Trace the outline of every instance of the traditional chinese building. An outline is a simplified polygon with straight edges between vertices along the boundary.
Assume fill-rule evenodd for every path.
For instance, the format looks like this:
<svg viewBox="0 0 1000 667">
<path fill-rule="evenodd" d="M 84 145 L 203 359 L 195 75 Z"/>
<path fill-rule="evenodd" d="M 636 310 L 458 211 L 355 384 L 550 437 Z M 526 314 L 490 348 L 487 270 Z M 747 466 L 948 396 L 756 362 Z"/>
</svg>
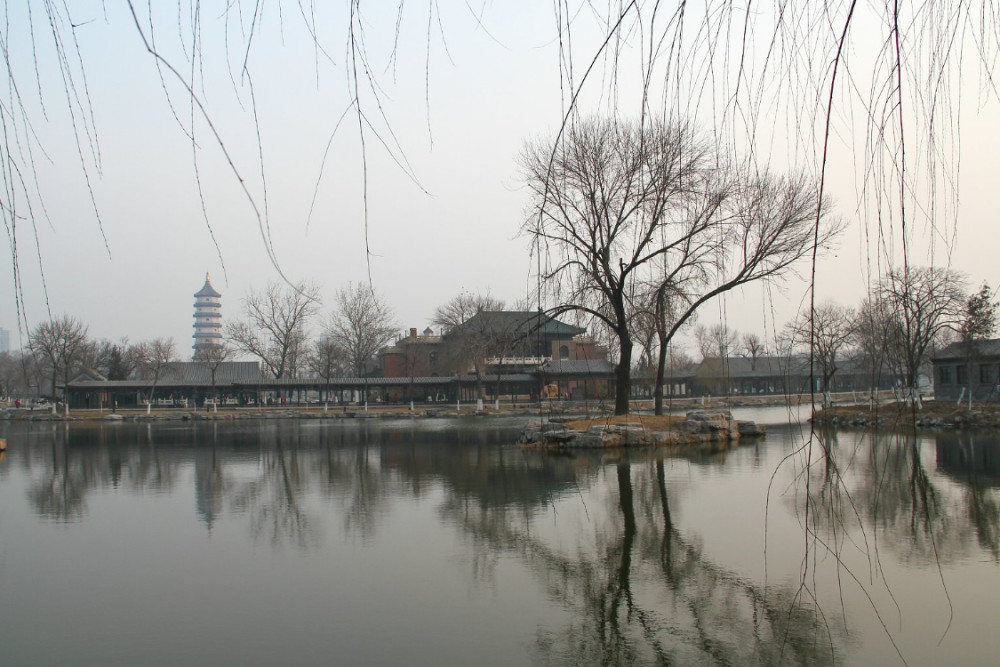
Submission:
<svg viewBox="0 0 1000 667">
<path fill-rule="evenodd" d="M 194 294 L 196 301 L 194 305 L 193 340 L 194 357 L 199 357 L 199 351 L 222 346 L 222 332 L 221 294 L 212 287 L 209 274 L 206 273 L 206 279 L 202 288 Z"/>
<path fill-rule="evenodd" d="M 1000 339 L 992 339 L 979 342 L 973 346 L 959 342 L 952 343 L 937 353 L 932 360 L 934 371 L 933 381 L 935 398 L 953 400 L 967 397 L 970 390 L 974 400 L 1000 400 Z"/>
</svg>

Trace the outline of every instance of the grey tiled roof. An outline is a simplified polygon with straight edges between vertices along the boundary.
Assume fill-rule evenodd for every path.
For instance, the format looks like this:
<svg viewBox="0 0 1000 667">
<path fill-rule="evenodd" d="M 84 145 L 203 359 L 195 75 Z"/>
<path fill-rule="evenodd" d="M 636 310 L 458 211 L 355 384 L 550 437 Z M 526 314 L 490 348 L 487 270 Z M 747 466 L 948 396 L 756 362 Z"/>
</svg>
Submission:
<svg viewBox="0 0 1000 667">
<path fill-rule="evenodd" d="M 523 373 L 503 373 L 499 375 L 500 382 L 518 382 L 527 383 L 534 382 L 538 379 L 534 375 Z M 484 383 L 496 383 L 498 379 L 497 373 L 485 373 L 481 378 Z M 470 383 L 478 381 L 476 375 L 461 375 L 456 377 L 460 383 Z"/>
<path fill-rule="evenodd" d="M 938 361 L 961 360 L 966 358 L 967 354 L 964 343 L 956 342 L 948 345 L 933 356 L 933 361 Z M 978 354 L 983 357 L 996 357 L 1000 356 L 1000 339 L 991 339 L 978 343 Z"/>
<path fill-rule="evenodd" d="M 753 363 L 749 357 L 733 356 L 728 358 L 710 357 L 698 364 L 691 375 L 714 376 L 728 375 L 728 377 L 736 379 L 793 376 L 805 376 L 809 374 L 809 358 L 807 354 L 798 353 L 790 356 L 760 356 Z M 846 355 L 838 355 L 836 362 L 839 375 L 860 374 L 870 373 L 870 369 L 859 364 L 858 361 Z M 819 362 L 815 360 L 814 365 L 818 370 Z"/>
<path fill-rule="evenodd" d="M 173 362 L 163 367 L 157 380 L 157 386 L 165 388 L 173 387 L 208 386 L 212 384 L 211 370 L 207 364 L 198 362 Z M 249 385 L 261 382 L 264 378 L 257 362 L 222 362 L 216 370 L 215 386 L 223 386 L 238 384 Z M 153 378 L 151 374 L 133 379 L 118 381 L 82 380 L 70 381 L 71 386 L 85 388 L 136 388 L 147 387 L 152 384 Z"/>
<path fill-rule="evenodd" d="M 586 329 L 567 324 L 543 313 L 530 311 L 481 311 L 451 332 L 453 333 L 468 332 L 472 333 L 491 332 L 521 336 L 527 336 L 539 334 L 546 336 L 571 338 L 576 335 L 585 333 Z"/>
<path fill-rule="evenodd" d="M 208 364 L 197 362 L 174 362 L 165 367 L 160 376 L 160 383 L 167 383 L 187 385 L 192 384 L 211 384 L 211 370 Z M 218 367 L 216 373 L 216 384 L 232 384 L 251 383 L 260 381 L 263 377 L 257 362 L 247 361 L 240 362 L 222 362 Z"/>
<path fill-rule="evenodd" d="M 614 375 L 615 367 L 612 363 L 603 359 L 598 360 L 551 360 L 544 363 L 540 368 L 542 373 L 549 376 L 560 375 L 591 376 L 605 376 Z"/>
</svg>

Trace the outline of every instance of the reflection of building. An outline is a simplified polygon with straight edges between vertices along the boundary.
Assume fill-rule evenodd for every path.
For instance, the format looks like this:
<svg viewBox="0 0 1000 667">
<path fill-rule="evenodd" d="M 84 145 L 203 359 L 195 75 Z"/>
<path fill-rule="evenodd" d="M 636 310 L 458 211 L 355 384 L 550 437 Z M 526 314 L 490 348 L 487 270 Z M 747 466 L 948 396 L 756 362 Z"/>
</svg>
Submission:
<svg viewBox="0 0 1000 667">
<path fill-rule="evenodd" d="M 983 400 L 1000 398 L 1000 338 L 979 342 L 970 355 L 967 345 L 959 342 L 948 345 L 932 359 L 934 370 L 933 377 L 935 398 L 955 399 L 962 394 L 971 390 L 974 399 Z"/>
<path fill-rule="evenodd" d="M 1000 487 L 1000 442 L 991 437 L 981 437 L 971 433 L 956 433 L 940 434 L 935 437 L 936 462 L 938 470 L 962 484 L 975 483 L 979 486 Z"/>
<path fill-rule="evenodd" d="M 199 350 L 222 345 L 221 296 L 211 285 L 209 275 L 206 274 L 205 285 L 193 296 L 196 297 L 193 328 L 194 352 L 197 357 Z"/>
</svg>

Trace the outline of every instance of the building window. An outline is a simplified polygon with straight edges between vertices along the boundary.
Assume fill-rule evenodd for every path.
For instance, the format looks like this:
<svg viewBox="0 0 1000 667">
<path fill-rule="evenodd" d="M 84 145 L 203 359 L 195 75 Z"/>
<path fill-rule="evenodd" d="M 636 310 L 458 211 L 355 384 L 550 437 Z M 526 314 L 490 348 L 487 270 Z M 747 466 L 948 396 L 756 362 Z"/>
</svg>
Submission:
<svg viewBox="0 0 1000 667">
<path fill-rule="evenodd" d="M 979 368 L 980 372 L 980 376 L 979 380 L 980 384 L 991 384 L 993 376 L 993 370 L 991 365 L 987 364 L 980 364 Z"/>
<path fill-rule="evenodd" d="M 940 366 L 938 370 L 939 382 L 943 385 L 947 385 L 952 383 L 952 366 Z"/>
<path fill-rule="evenodd" d="M 562 345 L 559 349 L 559 356 L 560 360 L 569 360 L 569 349 L 567 345 Z"/>
<path fill-rule="evenodd" d="M 967 384 L 968 378 L 967 367 L 964 365 L 960 365 L 956 367 L 957 373 L 957 382 L 959 385 L 963 385 Z"/>
</svg>

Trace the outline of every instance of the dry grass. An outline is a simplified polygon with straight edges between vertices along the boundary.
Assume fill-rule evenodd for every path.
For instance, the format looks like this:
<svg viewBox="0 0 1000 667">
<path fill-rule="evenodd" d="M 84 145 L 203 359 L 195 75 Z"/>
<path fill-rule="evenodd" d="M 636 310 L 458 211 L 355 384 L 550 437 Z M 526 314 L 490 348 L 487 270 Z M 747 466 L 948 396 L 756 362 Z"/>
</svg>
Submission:
<svg viewBox="0 0 1000 667">
<path fill-rule="evenodd" d="M 574 420 L 566 422 L 567 427 L 573 430 L 585 431 L 595 425 L 605 426 L 615 424 L 630 423 L 634 424 L 639 423 L 650 431 L 670 431 L 674 423 L 684 420 L 684 416 L 670 415 L 662 415 L 658 416 L 648 415 L 628 414 L 630 415 L 617 415 L 595 418 Z"/>
</svg>

